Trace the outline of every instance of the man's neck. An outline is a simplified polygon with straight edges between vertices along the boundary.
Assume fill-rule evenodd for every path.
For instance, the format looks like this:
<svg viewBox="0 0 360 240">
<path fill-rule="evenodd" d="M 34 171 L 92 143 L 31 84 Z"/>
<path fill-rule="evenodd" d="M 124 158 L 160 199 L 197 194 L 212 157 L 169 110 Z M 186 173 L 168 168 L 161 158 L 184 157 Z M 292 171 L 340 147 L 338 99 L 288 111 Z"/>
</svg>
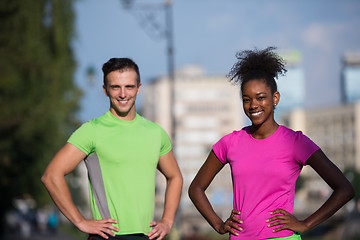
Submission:
<svg viewBox="0 0 360 240">
<path fill-rule="evenodd" d="M 135 109 L 131 110 L 130 112 L 124 113 L 119 113 L 114 110 L 115 109 L 110 108 L 110 112 L 117 118 L 121 120 L 127 121 L 131 121 L 135 119 L 136 115 L 136 113 Z"/>
</svg>

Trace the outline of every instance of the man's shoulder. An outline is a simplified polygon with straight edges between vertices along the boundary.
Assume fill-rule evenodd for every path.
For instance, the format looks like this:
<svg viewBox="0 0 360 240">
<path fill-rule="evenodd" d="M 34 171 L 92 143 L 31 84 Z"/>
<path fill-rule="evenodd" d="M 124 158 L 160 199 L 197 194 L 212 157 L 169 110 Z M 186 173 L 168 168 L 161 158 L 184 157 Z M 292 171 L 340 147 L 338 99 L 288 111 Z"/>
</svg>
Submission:
<svg viewBox="0 0 360 240">
<path fill-rule="evenodd" d="M 138 114 L 138 116 L 140 124 L 142 124 L 149 127 L 161 128 L 161 126 L 157 123 L 148 119 L 143 116 Z"/>
<path fill-rule="evenodd" d="M 142 127 L 139 129 L 147 129 L 145 130 L 154 133 L 154 131 L 161 134 L 162 135 L 168 135 L 167 131 L 158 123 L 154 121 L 152 121 L 140 115 L 139 116 L 139 125 L 140 123 Z"/>
<path fill-rule="evenodd" d="M 109 111 L 98 117 L 92 118 L 94 119 L 89 120 L 85 123 L 83 124 L 91 125 L 92 127 L 105 126 L 109 126 L 116 125 L 116 121 L 115 123 L 114 120 L 110 112 L 111 111 Z"/>
</svg>

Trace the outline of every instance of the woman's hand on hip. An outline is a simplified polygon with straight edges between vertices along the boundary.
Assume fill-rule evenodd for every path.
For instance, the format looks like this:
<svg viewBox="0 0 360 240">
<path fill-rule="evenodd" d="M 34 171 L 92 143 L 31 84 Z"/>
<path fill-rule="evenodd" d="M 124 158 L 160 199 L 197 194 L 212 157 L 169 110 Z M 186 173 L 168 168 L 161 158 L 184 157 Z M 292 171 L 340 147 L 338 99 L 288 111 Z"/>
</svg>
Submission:
<svg viewBox="0 0 360 240">
<path fill-rule="evenodd" d="M 231 234 L 238 236 L 240 234 L 237 231 L 239 231 L 240 232 L 243 230 L 239 225 L 243 223 L 244 222 L 237 217 L 240 215 L 240 211 L 234 210 L 233 209 L 230 216 L 220 227 L 219 232 L 220 234 L 224 234 L 228 232 Z M 238 230 L 236 231 L 234 230 Z"/>
<path fill-rule="evenodd" d="M 284 230 L 290 230 L 292 231 L 301 233 L 307 231 L 308 229 L 306 225 L 303 221 L 299 221 L 295 216 L 288 212 L 282 209 L 278 209 L 270 213 L 273 215 L 277 214 L 269 219 L 265 222 L 269 222 L 268 227 L 272 227 L 282 225 L 279 227 L 274 229 L 273 232 L 278 232 Z"/>
</svg>

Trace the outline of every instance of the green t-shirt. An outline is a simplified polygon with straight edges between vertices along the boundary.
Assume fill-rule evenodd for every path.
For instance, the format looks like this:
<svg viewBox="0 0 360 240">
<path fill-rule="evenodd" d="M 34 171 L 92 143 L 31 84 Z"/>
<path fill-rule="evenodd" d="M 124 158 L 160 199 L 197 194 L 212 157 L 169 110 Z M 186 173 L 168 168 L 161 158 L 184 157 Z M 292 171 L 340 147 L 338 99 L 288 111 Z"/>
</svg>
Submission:
<svg viewBox="0 0 360 240">
<path fill-rule="evenodd" d="M 93 217 L 97 220 L 107 218 L 111 218 L 117 220 L 119 224 L 113 224 L 119 228 L 119 232 L 114 233 L 118 235 L 138 233 L 142 233 L 146 234 L 152 229 L 148 226 L 153 219 L 155 191 L 155 176 L 159 157 L 169 152 L 172 148 L 170 140 L 165 131 L 157 124 L 148 120 L 137 114 L 134 120 L 130 121 L 124 121 L 117 118 L 109 111 L 102 116 L 94 119 L 84 124 L 70 136 L 68 142 L 77 147 L 87 155 L 85 162 L 88 170 L 89 178 L 89 186 L 91 206 Z"/>
</svg>

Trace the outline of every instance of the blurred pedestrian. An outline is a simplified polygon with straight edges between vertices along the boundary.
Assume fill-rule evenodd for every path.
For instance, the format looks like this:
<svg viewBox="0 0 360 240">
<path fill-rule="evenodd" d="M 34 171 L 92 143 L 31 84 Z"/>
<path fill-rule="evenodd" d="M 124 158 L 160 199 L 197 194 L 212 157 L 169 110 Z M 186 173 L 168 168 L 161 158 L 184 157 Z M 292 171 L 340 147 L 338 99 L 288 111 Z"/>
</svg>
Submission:
<svg viewBox="0 0 360 240">
<path fill-rule="evenodd" d="M 177 163 L 172 151 L 171 143 L 167 134 L 159 125 L 144 118 L 136 112 L 135 101 L 137 96 L 140 92 L 141 86 L 139 69 L 136 63 L 127 58 L 112 58 L 103 65 L 104 81 L 103 89 L 110 102 L 110 110 L 101 116 L 84 124 L 72 134 L 65 146 L 58 152 L 48 166 L 43 176 L 42 180 L 59 209 L 79 230 L 90 234 L 89 239 L 162 239 L 170 230 L 174 222 L 175 215 L 180 199 L 182 184 L 182 177 Z M 64 176 L 72 171 L 84 158 L 88 171 L 90 186 L 90 197 L 93 220 L 88 220 L 83 217 L 73 202 L 67 185 Z M 153 221 L 155 190 L 155 180 L 156 168 L 164 175 L 167 183 L 163 216 L 160 221 Z"/>
<path fill-rule="evenodd" d="M 39 232 L 39 233 L 43 234 L 46 233 L 47 229 L 48 221 L 48 214 L 46 210 L 42 208 L 39 208 L 36 214 L 37 222 L 37 228 Z"/>
<path fill-rule="evenodd" d="M 327 157 L 317 145 L 300 131 L 294 131 L 277 123 L 274 118 L 274 110 L 280 99 L 280 94 L 277 90 L 276 77 L 286 72 L 284 61 L 274 52 L 274 48 L 270 47 L 263 50 L 243 51 L 237 54 L 238 61 L 233 67 L 229 75 L 232 81 L 240 85 L 244 111 L 252 124 L 229 134 L 220 139 L 213 147 L 208 157 L 191 184 L 189 190 L 189 195 L 195 206 L 217 232 L 221 234 L 230 233 L 230 240 L 241 239 L 301 239 L 299 234 L 309 230 L 321 223 L 330 217 L 355 195 L 352 186 L 342 173 Z M 304 220 L 299 220 L 292 214 L 293 210 L 295 190 L 295 184 L 301 170 L 304 165 L 310 165 L 333 190 L 332 195 L 318 210 Z M 206 196 L 205 191 L 216 175 L 226 163 L 230 164 L 233 183 L 233 210 L 229 218 L 225 222 L 216 214 Z"/>
<path fill-rule="evenodd" d="M 50 233 L 55 234 L 57 233 L 57 231 L 59 220 L 57 213 L 54 211 L 53 211 L 49 213 L 47 221 L 47 225 Z"/>
</svg>

